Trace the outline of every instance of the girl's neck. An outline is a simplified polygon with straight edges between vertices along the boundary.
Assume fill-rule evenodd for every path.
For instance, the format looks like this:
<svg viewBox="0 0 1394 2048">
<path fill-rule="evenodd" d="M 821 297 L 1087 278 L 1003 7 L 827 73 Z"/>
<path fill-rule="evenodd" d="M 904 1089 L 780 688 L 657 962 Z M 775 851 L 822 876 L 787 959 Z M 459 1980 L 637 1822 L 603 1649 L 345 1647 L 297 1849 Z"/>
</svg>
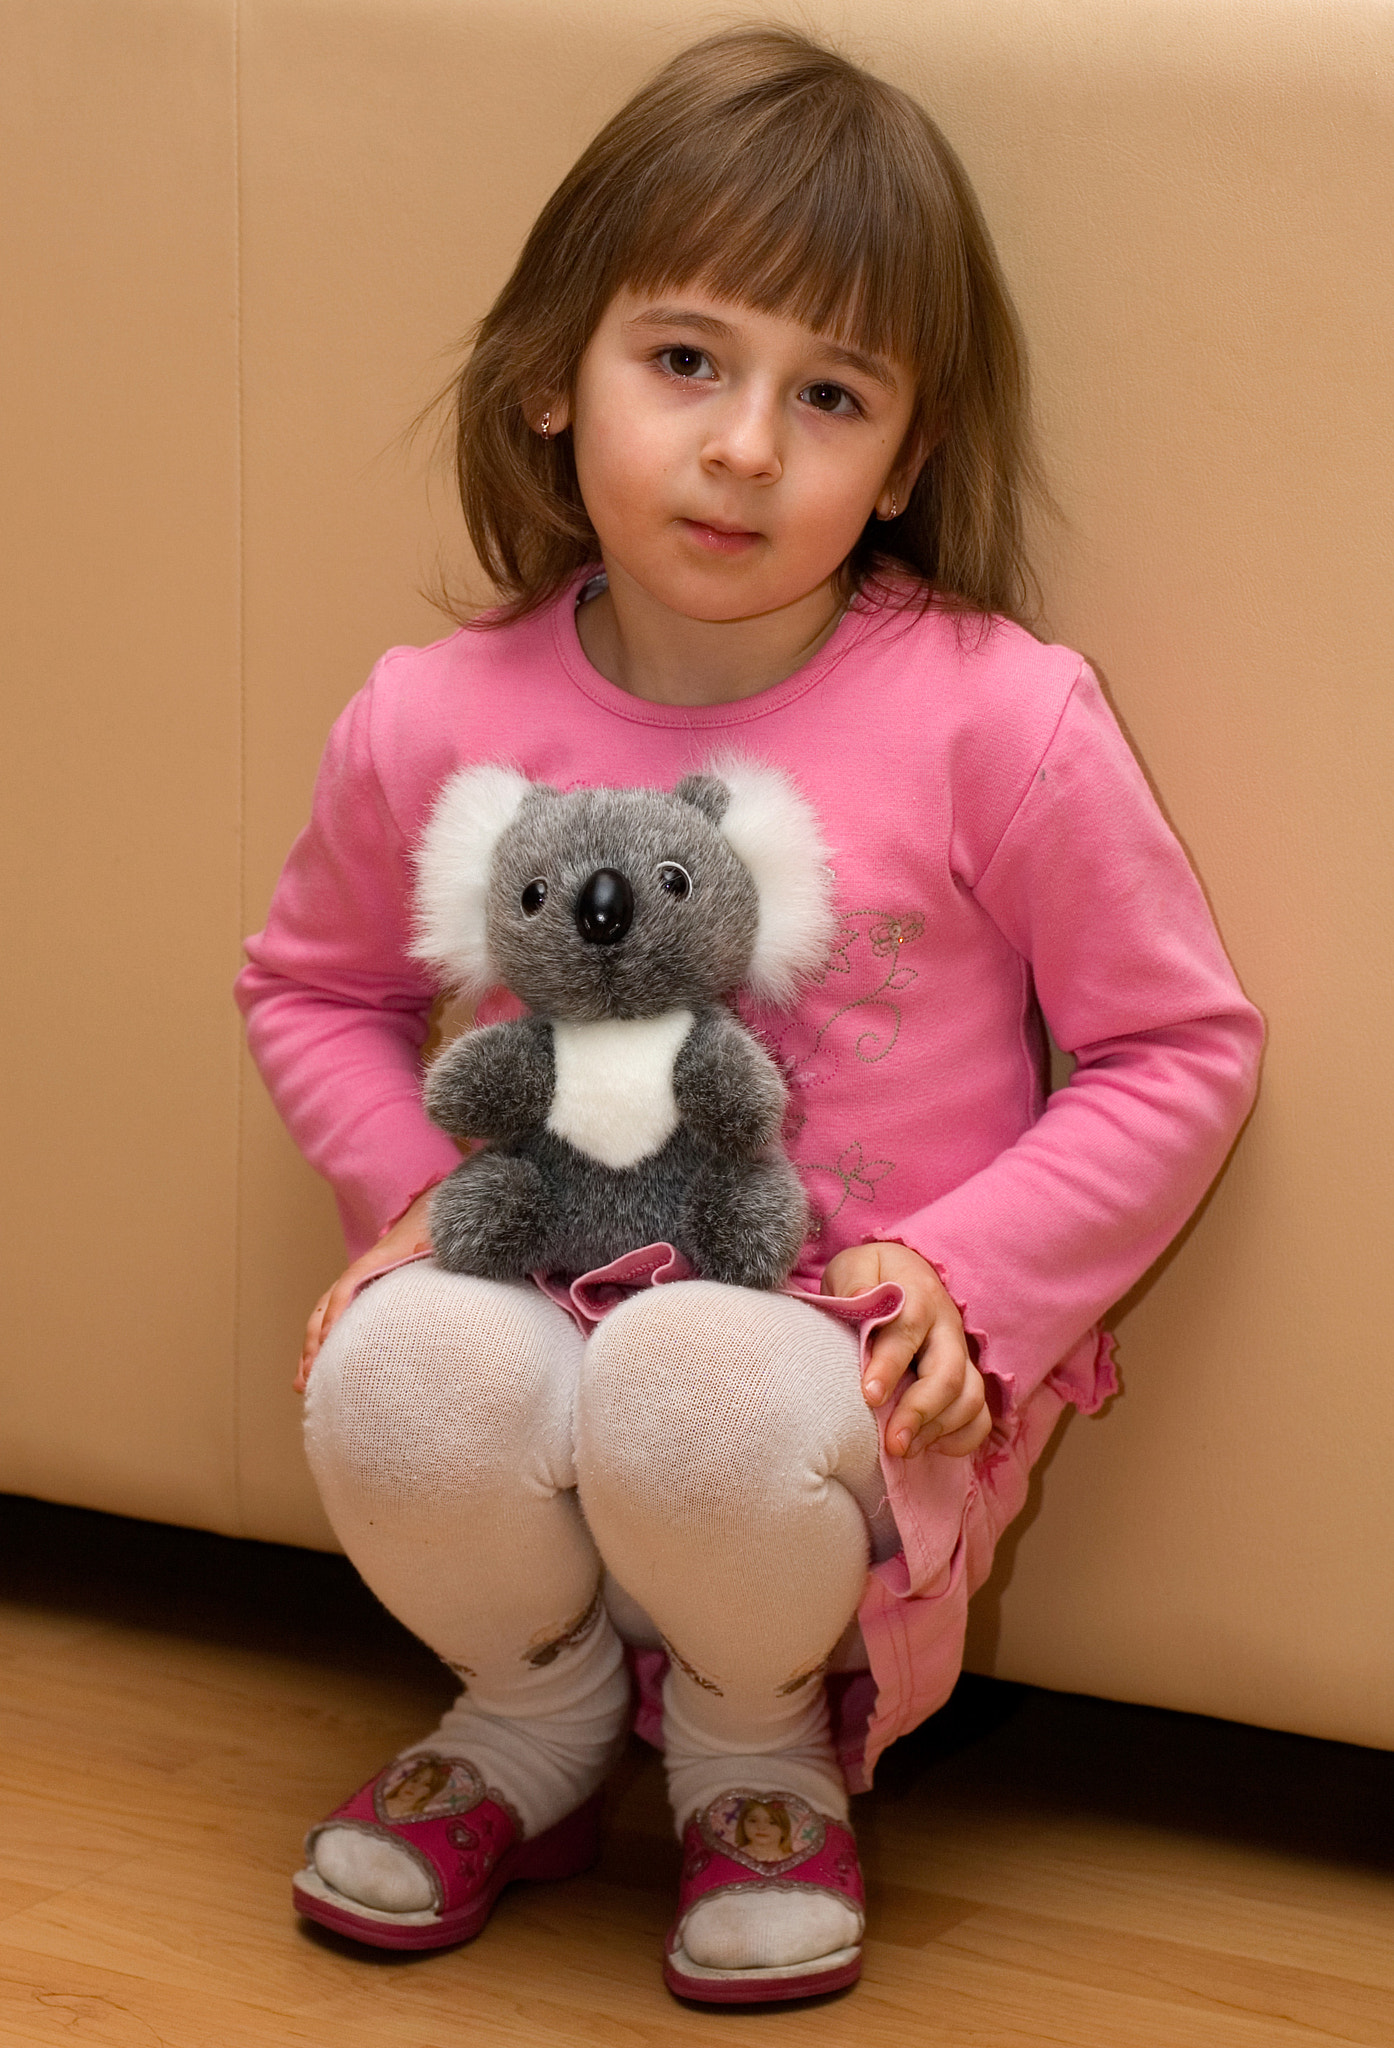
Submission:
<svg viewBox="0 0 1394 2048">
<path fill-rule="evenodd" d="M 661 705 L 702 707 L 743 700 L 776 685 L 810 660 L 834 632 L 846 605 L 831 585 L 822 585 L 794 604 L 754 618 L 715 621 L 687 618 L 656 602 L 615 568 L 608 568 L 609 587 L 578 609 L 577 629 L 583 651 L 593 667 L 612 684 L 638 698 Z"/>
</svg>

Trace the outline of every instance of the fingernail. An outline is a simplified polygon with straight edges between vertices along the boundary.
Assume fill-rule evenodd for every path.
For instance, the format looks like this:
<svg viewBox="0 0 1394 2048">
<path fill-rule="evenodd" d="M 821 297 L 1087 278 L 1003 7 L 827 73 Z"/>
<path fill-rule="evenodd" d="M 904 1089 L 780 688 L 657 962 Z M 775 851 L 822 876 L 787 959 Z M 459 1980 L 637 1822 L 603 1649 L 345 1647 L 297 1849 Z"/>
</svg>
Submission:
<svg viewBox="0 0 1394 2048">
<path fill-rule="evenodd" d="M 867 1399 L 873 1402 L 878 1402 L 883 1396 L 883 1387 L 879 1381 L 872 1379 L 864 1382 L 864 1391 Z"/>
</svg>

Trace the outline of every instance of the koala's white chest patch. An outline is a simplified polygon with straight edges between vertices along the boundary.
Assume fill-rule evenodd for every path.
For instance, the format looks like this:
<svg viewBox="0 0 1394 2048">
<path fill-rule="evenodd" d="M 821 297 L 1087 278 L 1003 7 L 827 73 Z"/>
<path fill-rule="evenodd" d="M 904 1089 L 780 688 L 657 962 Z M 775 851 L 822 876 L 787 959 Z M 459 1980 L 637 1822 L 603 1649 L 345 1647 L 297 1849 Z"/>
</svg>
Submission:
<svg viewBox="0 0 1394 2048">
<path fill-rule="evenodd" d="M 673 1085 L 674 1064 L 695 1019 L 691 1010 L 677 1009 L 653 1018 L 552 1024 L 556 1084 L 546 1129 L 612 1170 L 632 1167 L 659 1150 L 677 1127 L 679 1116 Z"/>
</svg>

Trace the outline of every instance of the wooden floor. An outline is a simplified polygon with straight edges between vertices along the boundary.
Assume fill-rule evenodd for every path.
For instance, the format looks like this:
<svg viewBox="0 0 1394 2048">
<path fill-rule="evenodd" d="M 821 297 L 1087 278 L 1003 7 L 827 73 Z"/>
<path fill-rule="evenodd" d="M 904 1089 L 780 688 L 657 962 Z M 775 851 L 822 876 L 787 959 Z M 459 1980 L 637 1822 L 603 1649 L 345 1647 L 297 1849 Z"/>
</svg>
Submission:
<svg viewBox="0 0 1394 2048">
<path fill-rule="evenodd" d="M 306 1928 L 290 1913 L 287 1882 L 304 1828 L 435 1717 L 449 1695 L 445 1674 L 362 1593 L 343 1561 L 25 1503 L 0 1501 L 0 1783 L 0 2043 L 115 2048 L 471 2048 L 810 2043 L 843 2048 L 1262 2048 L 1313 2043 L 1394 2044 L 1394 1757 L 1158 1712 L 967 1679 L 945 1712 L 897 1752 L 855 1812 L 871 1887 L 870 1935 L 861 1987 L 826 2001 L 761 2011 L 713 2012 L 678 2004 L 663 1991 L 656 1966 L 677 1872 L 657 1759 L 636 1743 L 615 1780 L 603 1865 L 565 1885 L 510 1890 L 476 1945 L 424 1958 L 382 1958 Z"/>
</svg>

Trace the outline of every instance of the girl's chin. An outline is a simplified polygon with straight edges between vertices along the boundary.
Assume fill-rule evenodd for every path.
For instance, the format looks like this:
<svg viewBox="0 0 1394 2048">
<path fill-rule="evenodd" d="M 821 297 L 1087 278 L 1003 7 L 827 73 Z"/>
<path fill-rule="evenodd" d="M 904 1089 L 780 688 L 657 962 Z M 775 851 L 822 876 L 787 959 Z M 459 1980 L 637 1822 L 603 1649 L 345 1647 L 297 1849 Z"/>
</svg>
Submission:
<svg viewBox="0 0 1394 2048">
<path fill-rule="evenodd" d="M 700 623 L 734 624 L 788 612 L 831 589 L 831 577 L 825 577 L 808 588 L 803 581 L 778 570 L 768 554 L 768 545 L 732 556 L 699 549 L 680 540 L 675 548 L 627 552 L 616 548 L 610 562 L 630 590 L 674 615 Z"/>
</svg>

